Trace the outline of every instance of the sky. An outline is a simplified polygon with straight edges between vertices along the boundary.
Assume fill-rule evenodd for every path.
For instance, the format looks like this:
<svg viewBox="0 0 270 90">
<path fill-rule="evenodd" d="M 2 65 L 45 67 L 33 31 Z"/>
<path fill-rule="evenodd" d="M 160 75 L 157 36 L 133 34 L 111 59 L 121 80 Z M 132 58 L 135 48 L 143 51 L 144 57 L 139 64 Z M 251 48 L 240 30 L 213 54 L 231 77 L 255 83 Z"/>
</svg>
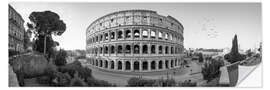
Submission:
<svg viewBox="0 0 270 90">
<path fill-rule="evenodd" d="M 53 37 L 56 42 L 57 40 L 60 44 L 60 48 L 68 50 L 81 49 L 85 49 L 86 43 L 86 28 L 95 20 L 103 16 L 112 12 L 124 10 L 135 9 L 144 9 L 157 11 L 158 14 L 166 16 L 169 15 L 177 19 L 184 27 L 184 47 L 187 48 L 231 48 L 232 44 L 232 39 L 236 33 L 238 37 L 238 42 L 240 49 L 246 49 L 258 47 L 260 42 L 262 42 L 262 25 L 261 4 L 259 3 L 78 3 L 50 2 L 10 2 L 9 4 L 22 16 L 25 22 L 29 22 L 28 16 L 34 11 L 44 11 L 49 10 L 54 12 L 58 14 L 62 20 L 66 23 L 67 27 L 66 31 L 60 36 Z"/>
</svg>

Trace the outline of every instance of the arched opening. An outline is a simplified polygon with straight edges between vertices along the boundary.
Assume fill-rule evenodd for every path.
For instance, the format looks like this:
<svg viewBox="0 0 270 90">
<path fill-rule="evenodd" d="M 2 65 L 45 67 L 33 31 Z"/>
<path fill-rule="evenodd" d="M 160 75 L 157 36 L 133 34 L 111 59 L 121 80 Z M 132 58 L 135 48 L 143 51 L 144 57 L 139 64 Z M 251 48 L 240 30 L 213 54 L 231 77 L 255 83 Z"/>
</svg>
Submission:
<svg viewBox="0 0 270 90">
<path fill-rule="evenodd" d="M 118 31 L 117 34 L 118 37 L 116 38 L 121 39 L 123 38 L 123 32 L 122 31 Z"/>
<path fill-rule="evenodd" d="M 171 60 L 171 67 L 174 67 L 174 60 Z"/>
<path fill-rule="evenodd" d="M 99 40 L 99 41 L 103 41 L 103 35 L 98 36 L 100 37 Z"/>
<path fill-rule="evenodd" d="M 97 35 L 96 38 L 96 42 L 100 41 L 97 39 L 99 39 Z"/>
<path fill-rule="evenodd" d="M 165 33 L 165 40 L 168 40 L 168 33 Z"/>
<path fill-rule="evenodd" d="M 115 32 L 111 32 L 110 34 L 110 38 L 113 39 L 115 39 Z"/>
<path fill-rule="evenodd" d="M 143 63 L 143 70 L 147 70 L 148 68 L 148 63 L 149 62 L 145 61 Z"/>
<path fill-rule="evenodd" d="M 122 46 L 120 45 L 118 45 L 117 50 L 118 48 L 117 52 L 118 51 L 117 53 L 121 54 L 122 52 Z"/>
<path fill-rule="evenodd" d="M 145 28 L 142 33 L 143 38 L 148 38 L 148 32 Z"/>
<path fill-rule="evenodd" d="M 155 54 L 156 52 L 155 53 L 156 50 L 155 45 L 151 45 L 151 54 Z"/>
<path fill-rule="evenodd" d="M 122 70 L 122 62 L 120 61 L 119 60 L 117 64 L 118 66 L 118 70 Z"/>
<path fill-rule="evenodd" d="M 140 65 L 138 61 L 135 61 L 134 64 L 134 70 L 139 70 Z"/>
<path fill-rule="evenodd" d="M 126 54 L 130 54 L 131 52 L 131 46 L 130 45 L 126 45 L 125 48 L 125 52 Z"/>
<path fill-rule="evenodd" d="M 140 31 L 137 29 L 135 29 L 134 32 L 134 38 L 139 38 L 140 36 Z"/>
<path fill-rule="evenodd" d="M 159 54 L 162 54 L 163 53 L 162 48 L 162 46 L 159 46 L 158 50 L 159 48 Z"/>
<path fill-rule="evenodd" d="M 98 66 L 103 67 L 103 61 L 101 60 L 99 60 L 100 65 Z"/>
<path fill-rule="evenodd" d="M 158 39 L 162 39 L 162 32 L 159 31 L 158 34 Z"/>
<path fill-rule="evenodd" d="M 151 70 L 155 70 L 156 69 L 156 65 L 155 61 L 152 61 L 151 64 Z"/>
<path fill-rule="evenodd" d="M 168 48 L 169 50 L 169 47 L 167 45 L 165 48 L 165 54 L 168 54 L 169 52 Z"/>
<path fill-rule="evenodd" d="M 148 52 L 148 46 L 147 45 L 143 45 L 143 54 L 147 54 Z"/>
<path fill-rule="evenodd" d="M 125 33 L 125 37 L 127 38 L 131 38 L 131 31 L 130 30 L 126 30 Z"/>
<path fill-rule="evenodd" d="M 169 61 L 167 60 L 166 59 L 165 64 L 166 69 L 170 68 L 169 67 Z"/>
<path fill-rule="evenodd" d="M 111 67 L 109 68 L 114 69 L 114 61 L 111 61 Z"/>
<path fill-rule="evenodd" d="M 151 37 L 152 38 L 154 38 L 152 39 L 156 38 L 156 32 L 153 30 L 151 30 L 151 35 L 150 33 Z"/>
<path fill-rule="evenodd" d="M 140 52 L 140 46 L 138 45 L 134 45 L 134 54 L 139 54 Z"/>
<path fill-rule="evenodd" d="M 100 49 L 99 53 L 102 54 L 103 52 L 103 48 L 101 46 Z"/>
<path fill-rule="evenodd" d="M 108 68 L 108 62 L 109 61 L 105 60 L 105 68 Z"/>
<path fill-rule="evenodd" d="M 96 60 L 96 66 L 99 66 L 98 60 Z"/>
<path fill-rule="evenodd" d="M 105 33 L 104 37 L 105 35 L 105 40 L 108 40 L 108 33 Z"/>
<path fill-rule="evenodd" d="M 109 51 L 108 46 L 105 46 L 105 50 L 104 53 L 107 54 L 108 54 L 108 49 Z"/>
<path fill-rule="evenodd" d="M 175 62 L 175 66 L 178 66 L 177 63 L 178 65 L 178 62 L 176 58 L 174 64 Z"/>
<path fill-rule="evenodd" d="M 125 65 L 125 70 L 130 70 L 132 68 L 130 67 L 131 65 L 129 61 L 126 61 L 125 63 L 126 67 Z"/>
<path fill-rule="evenodd" d="M 158 66 L 159 64 L 158 68 L 159 66 L 159 69 L 162 69 L 163 65 L 163 63 L 160 59 Z"/>
<path fill-rule="evenodd" d="M 110 50 L 111 54 L 114 54 L 115 53 L 115 49 L 113 45 L 112 45 L 110 49 L 112 50 Z"/>
<path fill-rule="evenodd" d="M 174 54 L 174 49 L 175 48 L 171 47 L 171 54 Z"/>
</svg>

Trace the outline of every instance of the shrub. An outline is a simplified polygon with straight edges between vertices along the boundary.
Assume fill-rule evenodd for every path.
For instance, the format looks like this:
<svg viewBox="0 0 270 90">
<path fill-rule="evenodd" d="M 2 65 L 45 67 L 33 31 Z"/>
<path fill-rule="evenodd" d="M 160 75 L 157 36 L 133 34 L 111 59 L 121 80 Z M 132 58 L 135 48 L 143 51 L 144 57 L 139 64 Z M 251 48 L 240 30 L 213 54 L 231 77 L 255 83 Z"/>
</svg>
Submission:
<svg viewBox="0 0 270 90">
<path fill-rule="evenodd" d="M 58 71 L 62 72 L 63 73 L 67 73 L 72 77 L 74 77 L 75 72 L 77 71 L 78 72 L 78 76 L 86 80 L 88 77 L 92 77 L 92 73 L 91 69 L 87 68 L 88 67 L 83 67 L 79 61 L 75 61 L 72 63 L 68 64 L 64 66 L 59 67 Z"/>
<path fill-rule="evenodd" d="M 115 85 L 103 80 L 98 80 L 92 77 L 88 77 L 86 81 L 86 84 L 87 82 L 88 86 L 101 87 L 106 87 L 117 86 Z"/>
</svg>

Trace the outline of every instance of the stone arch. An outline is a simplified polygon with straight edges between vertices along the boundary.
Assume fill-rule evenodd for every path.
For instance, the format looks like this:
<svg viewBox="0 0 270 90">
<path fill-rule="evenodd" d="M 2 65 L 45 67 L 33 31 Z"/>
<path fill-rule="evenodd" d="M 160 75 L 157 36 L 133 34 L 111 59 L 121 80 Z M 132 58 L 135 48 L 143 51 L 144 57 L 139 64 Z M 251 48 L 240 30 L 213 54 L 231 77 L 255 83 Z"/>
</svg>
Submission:
<svg viewBox="0 0 270 90">
<path fill-rule="evenodd" d="M 151 54 L 155 54 L 156 52 L 155 53 L 156 49 L 155 45 L 151 45 Z"/>
<path fill-rule="evenodd" d="M 165 60 L 165 68 L 168 69 L 169 67 L 169 61 L 167 60 Z"/>
<path fill-rule="evenodd" d="M 174 54 L 174 47 L 171 47 L 171 54 Z"/>
<path fill-rule="evenodd" d="M 105 46 L 105 48 L 104 53 L 107 54 L 108 54 L 109 49 L 108 46 Z"/>
<path fill-rule="evenodd" d="M 159 69 L 162 69 L 163 67 L 163 63 L 161 59 L 158 64 Z"/>
<path fill-rule="evenodd" d="M 115 32 L 110 32 L 110 37 L 111 39 L 115 39 Z"/>
<path fill-rule="evenodd" d="M 156 63 L 157 62 L 153 61 L 151 63 L 151 70 L 155 70 L 156 68 Z"/>
<path fill-rule="evenodd" d="M 108 61 L 106 60 L 104 60 L 105 64 L 105 68 L 108 68 Z"/>
<path fill-rule="evenodd" d="M 125 48 L 125 52 L 126 54 L 130 54 L 131 52 L 131 46 L 130 45 L 126 45 Z"/>
<path fill-rule="evenodd" d="M 134 70 L 139 70 L 140 68 L 139 69 L 140 65 L 139 61 L 135 61 L 134 64 Z"/>
<path fill-rule="evenodd" d="M 144 67 L 141 69 L 145 70 L 148 70 L 148 62 L 147 61 L 143 61 L 142 66 Z"/>
<path fill-rule="evenodd" d="M 163 53 L 163 49 L 162 46 L 159 46 L 158 51 L 159 49 L 159 54 L 162 54 Z"/>
<path fill-rule="evenodd" d="M 98 60 L 96 58 L 96 64 L 94 65 L 99 66 Z"/>
<path fill-rule="evenodd" d="M 103 35 L 102 34 L 98 37 L 100 37 L 99 40 L 99 41 L 103 41 L 102 38 L 103 40 Z"/>
<path fill-rule="evenodd" d="M 148 30 L 147 29 L 143 29 L 142 34 L 143 38 L 148 38 Z"/>
<path fill-rule="evenodd" d="M 126 61 L 125 64 L 125 70 L 130 70 L 131 69 L 131 65 L 130 61 Z"/>
<path fill-rule="evenodd" d="M 103 67 L 103 61 L 101 60 L 99 60 L 99 67 Z"/>
<path fill-rule="evenodd" d="M 105 33 L 104 36 L 105 40 L 108 40 L 109 38 L 108 33 Z"/>
<path fill-rule="evenodd" d="M 109 61 L 111 62 L 110 65 L 111 63 L 111 67 L 109 68 L 114 69 L 114 61 Z"/>
<path fill-rule="evenodd" d="M 101 55 L 103 53 L 103 49 L 104 48 L 100 47 L 99 52 Z"/>
<path fill-rule="evenodd" d="M 125 30 L 125 38 L 131 38 L 131 30 Z"/>
<path fill-rule="evenodd" d="M 120 39 L 123 38 L 123 33 L 120 29 L 118 32 L 117 30 L 117 35 L 118 37 L 116 38 Z"/>
<path fill-rule="evenodd" d="M 178 67 L 178 62 L 176 58 L 174 62 L 176 67 L 177 65 Z"/>
<path fill-rule="evenodd" d="M 118 68 L 118 70 L 122 70 L 122 62 L 120 61 L 117 62 Z"/>
<path fill-rule="evenodd" d="M 114 45 L 111 45 L 111 46 L 110 50 L 111 48 L 110 53 L 113 54 L 115 53 L 115 49 Z"/>
<path fill-rule="evenodd" d="M 117 53 L 121 54 L 123 50 L 122 47 L 122 45 L 118 45 L 117 49 Z"/>
<path fill-rule="evenodd" d="M 174 67 L 174 60 L 171 60 L 171 65 L 169 66 Z"/>
<path fill-rule="evenodd" d="M 139 54 L 140 52 L 140 46 L 138 45 L 134 45 L 134 50 L 133 48 L 134 52 L 132 53 L 136 54 Z"/>
<path fill-rule="evenodd" d="M 140 33 L 139 29 L 135 29 L 133 35 L 134 33 L 134 38 L 139 38 L 140 37 Z"/>
<path fill-rule="evenodd" d="M 142 49 L 143 47 L 143 52 L 142 50 L 143 54 L 147 54 L 148 52 L 148 46 L 147 45 L 143 45 Z"/>
<path fill-rule="evenodd" d="M 168 54 L 169 52 L 169 47 L 167 45 L 165 48 L 165 54 Z"/>
</svg>

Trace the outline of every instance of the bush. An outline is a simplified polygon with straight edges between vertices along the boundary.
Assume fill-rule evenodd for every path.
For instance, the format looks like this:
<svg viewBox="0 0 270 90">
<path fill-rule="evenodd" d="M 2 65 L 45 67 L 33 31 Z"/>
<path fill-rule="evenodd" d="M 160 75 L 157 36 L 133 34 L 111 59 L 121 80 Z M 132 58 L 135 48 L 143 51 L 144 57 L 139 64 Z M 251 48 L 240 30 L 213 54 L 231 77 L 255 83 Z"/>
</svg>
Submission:
<svg viewBox="0 0 270 90">
<path fill-rule="evenodd" d="M 88 77 L 92 77 L 92 73 L 91 69 L 87 68 L 88 67 L 83 67 L 79 61 L 74 61 L 74 62 L 61 67 L 59 67 L 58 71 L 59 71 L 63 73 L 67 73 L 72 77 L 74 77 L 75 72 L 77 71 L 78 72 L 78 76 L 86 80 Z"/>
<path fill-rule="evenodd" d="M 219 70 L 222 65 L 223 67 L 223 62 L 222 61 L 218 61 L 213 59 L 211 59 L 210 63 L 205 63 L 203 68 L 202 69 L 203 79 L 209 81 L 219 76 L 220 72 L 220 70 Z"/>
<path fill-rule="evenodd" d="M 87 82 L 88 86 L 101 87 L 106 87 L 117 86 L 115 85 L 103 80 L 98 80 L 92 77 L 88 77 L 86 81 L 86 84 Z"/>
<path fill-rule="evenodd" d="M 135 87 L 149 87 L 158 86 L 167 87 L 176 86 L 176 82 L 173 78 L 169 79 L 164 79 L 166 80 L 162 79 L 146 79 L 134 77 L 132 79 L 131 77 L 128 81 L 128 86 Z"/>
</svg>

